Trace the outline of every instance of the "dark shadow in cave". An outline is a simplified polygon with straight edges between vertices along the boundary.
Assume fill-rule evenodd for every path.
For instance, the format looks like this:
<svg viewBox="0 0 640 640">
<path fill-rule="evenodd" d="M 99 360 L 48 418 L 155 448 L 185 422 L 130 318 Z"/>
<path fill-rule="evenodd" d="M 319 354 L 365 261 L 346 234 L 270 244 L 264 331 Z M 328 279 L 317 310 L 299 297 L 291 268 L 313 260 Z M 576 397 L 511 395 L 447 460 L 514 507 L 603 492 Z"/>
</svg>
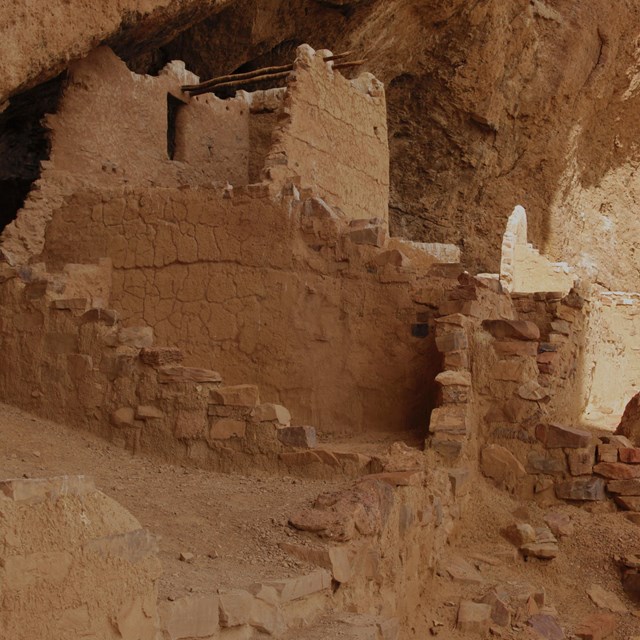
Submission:
<svg viewBox="0 0 640 640">
<path fill-rule="evenodd" d="M 63 85 L 64 73 L 52 79 L 11 98 L 8 106 L 0 115 L 0 232 L 15 219 L 18 212 L 23 206 L 33 184 L 40 175 L 42 161 L 48 158 L 50 151 L 50 143 L 47 130 L 42 122 L 45 115 L 56 111 Z"/>
</svg>

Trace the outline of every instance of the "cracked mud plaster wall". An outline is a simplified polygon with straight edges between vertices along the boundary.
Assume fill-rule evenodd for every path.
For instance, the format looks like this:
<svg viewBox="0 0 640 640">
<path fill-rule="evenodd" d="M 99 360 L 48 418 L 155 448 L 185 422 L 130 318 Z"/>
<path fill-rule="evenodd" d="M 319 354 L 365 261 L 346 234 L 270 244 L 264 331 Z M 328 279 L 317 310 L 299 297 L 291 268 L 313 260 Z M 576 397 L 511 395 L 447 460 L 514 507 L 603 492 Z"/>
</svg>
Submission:
<svg viewBox="0 0 640 640">
<path fill-rule="evenodd" d="M 65 476 L 54 478 L 6 480 L 0 483 L 0 581 L 2 596 L 0 603 L 0 637 L 15 640 L 75 640 L 79 638 L 110 638 L 121 640 L 155 640 L 157 627 L 157 581 L 161 571 L 155 540 L 127 510 L 95 488 L 91 480 L 83 476 Z"/>
<path fill-rule="evenodd" d="M 389 193 L 389 155 L 387 139 L 386 110 L 383 85 L 370 74 L 363 74 L 351 82 L 322 60 L 322 51 L 313 56 L 313 49 L 303 46 L 298 49 L 294 78 L 290 81 L 284 111 L 290 118 L 276 133 L 274 145 L 266 161 L 272 179 L 299 176 L 301 187 L 311 189 L 351 219 L 376 218 L 387 220 Z M 286 168 L 277 166 L 286 162 Z"/>
<path fill-rule="evenodd" d="M 219 370 L 228 384 L 258 383 L 265 401 L 281 402 L 291 410 L 295 422 L 312 424 L 324 431 L 391 430 L 426 425 L 430 384 L 438 365 L 432 354 L 433 340 L 412 336 L 412 325 L 423 308 L 413 302 L 409 282 L 381 282 L 375 270 L 369 272 L 356 254 L 341 261 L 326 259 L 304 245 L 300 235 L 300 208 L 263 197 L 227 199 L 207 190 L 134 190 L 77 193 L 63 209 L 56 211 L 48 228 L 44 258 L 47 263 L 89 262 L 97 255 L 113 258 L 112 306 L 121 312 L 126 323 L 153 326 L 157 344 L 178 345 L 187 355 L 189 363 Z"/>
</svg>

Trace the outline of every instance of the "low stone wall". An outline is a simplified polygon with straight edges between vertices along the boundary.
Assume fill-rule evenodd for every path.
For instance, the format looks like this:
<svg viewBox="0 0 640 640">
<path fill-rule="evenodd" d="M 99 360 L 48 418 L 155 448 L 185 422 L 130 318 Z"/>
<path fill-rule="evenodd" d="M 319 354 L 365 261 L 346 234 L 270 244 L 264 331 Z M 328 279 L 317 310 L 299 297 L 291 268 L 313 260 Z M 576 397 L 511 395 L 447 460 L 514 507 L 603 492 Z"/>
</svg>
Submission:
<svg viewBox="0 0 640 640">
<path fill-rule="evenodd" d="M 81 637 L 117 637 L 123 640 L 155 640 L 158 626 L 156 581 L 161 571 L 155 540 L 124 508 L 97 490 L 90 479 L 82 476 L 65 476 L 48 479 L 0 480 L 0 518 L 3 522 L 0 537 L 0 587 L 3 596 L 0 604 L 0 637 L 15 640 L 74 640 Z"/>
</svg>

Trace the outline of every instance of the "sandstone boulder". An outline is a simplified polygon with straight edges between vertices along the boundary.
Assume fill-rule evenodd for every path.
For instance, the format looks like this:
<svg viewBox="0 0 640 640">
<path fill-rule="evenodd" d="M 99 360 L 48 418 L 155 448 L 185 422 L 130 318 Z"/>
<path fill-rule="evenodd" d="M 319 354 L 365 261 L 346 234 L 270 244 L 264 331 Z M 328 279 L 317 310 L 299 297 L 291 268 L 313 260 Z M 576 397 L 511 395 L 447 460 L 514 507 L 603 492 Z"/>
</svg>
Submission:
<svg viewBox="0 0 640 640">
<path fill-rule="evenodd" d="M 527 475 L 525 468 L 509 450 L 499 445 L 489 445 L 483 449 L 481 459 L 481 470 L 484 475 L 494 480 L 499 487 L 503 487 L 510 490 L 514 490 L 519 480 Z"/>
<path fill-rule="evenodd" d="M 629 438 L 636 447 L 640 446 L 640 392 L 631 398 L 627 404 L 621 420 L 615 433 Z"/>
</svg>

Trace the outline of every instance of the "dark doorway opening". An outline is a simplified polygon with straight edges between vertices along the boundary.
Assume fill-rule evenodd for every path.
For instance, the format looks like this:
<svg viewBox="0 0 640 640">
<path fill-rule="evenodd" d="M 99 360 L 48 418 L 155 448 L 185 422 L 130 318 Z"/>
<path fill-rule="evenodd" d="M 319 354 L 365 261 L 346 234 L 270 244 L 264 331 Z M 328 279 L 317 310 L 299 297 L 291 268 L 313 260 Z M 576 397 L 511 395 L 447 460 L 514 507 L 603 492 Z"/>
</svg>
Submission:
<svg viewBox="0 0 640 640">
<path fill-rule="evenodd" d="M 179 110 L 185 103 L 169 93 L 167 96 L 167 155 L 170 160 L 174 159 L 176 151 L 177 129 L 177 119 Z"/>
</svg>

